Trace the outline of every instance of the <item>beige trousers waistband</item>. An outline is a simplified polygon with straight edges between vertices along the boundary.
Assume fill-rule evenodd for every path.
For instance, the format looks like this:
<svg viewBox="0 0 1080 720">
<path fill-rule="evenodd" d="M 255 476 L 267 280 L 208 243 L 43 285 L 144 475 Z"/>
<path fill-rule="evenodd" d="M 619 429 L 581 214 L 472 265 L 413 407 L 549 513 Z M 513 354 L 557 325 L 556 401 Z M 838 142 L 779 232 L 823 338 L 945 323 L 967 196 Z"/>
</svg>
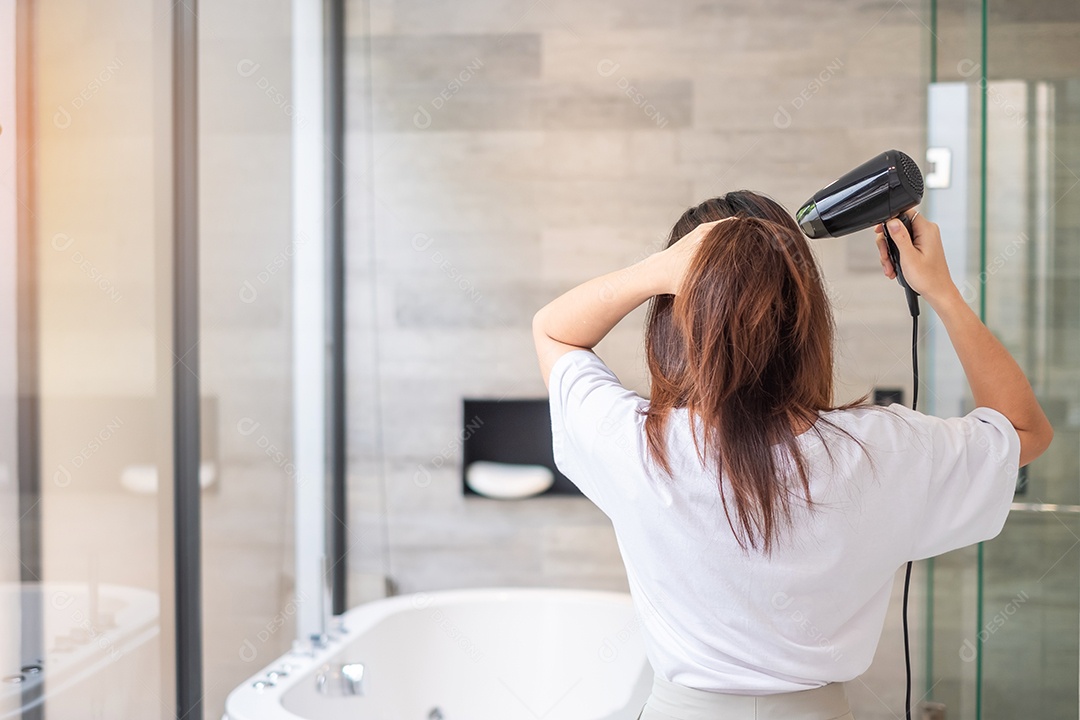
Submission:
<svg viewBox="0 0 1080 720">
<path fill-rule="evenodd" d="M 735 695 L 698 690 L 674 684 L 656 675 L 653 684 L 652 692 L 638 720 L 853 720 L 843 684 L 834 683 L 808 690 L 761 696 Z"/>
</svg>

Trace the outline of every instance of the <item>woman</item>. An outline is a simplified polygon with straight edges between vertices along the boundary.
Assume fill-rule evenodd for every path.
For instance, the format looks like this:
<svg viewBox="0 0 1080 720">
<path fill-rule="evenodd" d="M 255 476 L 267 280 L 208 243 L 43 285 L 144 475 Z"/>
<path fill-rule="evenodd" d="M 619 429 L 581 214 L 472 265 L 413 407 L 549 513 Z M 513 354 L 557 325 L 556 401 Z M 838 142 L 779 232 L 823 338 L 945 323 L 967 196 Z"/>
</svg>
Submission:
<svg viewBox="0 0 1080 720">
<path fill-rule="evenodd" d="M 915 213 L 913 241 L 898 221 L 889 221 L 907 280 L 937 314 L 959 354 L 977 407 L 965 416 L 941 420 L 895 405 L 888 408 L 833 404 L 833 326 L 829 304 L 810 246 L 790 216 L 775 202 L 753 193 L 739 191 L 689 209 L 675 226 L 666 249 L 570 290 L 537 312 L 532 324 L 541 371 L 549 388 L 556 464 L 613 522 L 655 680 L 641 719 L 760 718 L 823 720 L 852 717 L 842 685 L 868 668 L 881 633 L 895 572 L 903 564 L 989 539 L 1001 531 L 1013 496 L 1017 469 L 1043 453 L 1054 434 L 1021 369 L 967 305 L 949 276 L 937 226 Z M 625 388 L 592 349 L 628 312 L 652 297 L 645 347 L 652 384 L 648 401 Z M 895 278 L 879 225 L 877 240 L 885 277 Z"/>
</svg>

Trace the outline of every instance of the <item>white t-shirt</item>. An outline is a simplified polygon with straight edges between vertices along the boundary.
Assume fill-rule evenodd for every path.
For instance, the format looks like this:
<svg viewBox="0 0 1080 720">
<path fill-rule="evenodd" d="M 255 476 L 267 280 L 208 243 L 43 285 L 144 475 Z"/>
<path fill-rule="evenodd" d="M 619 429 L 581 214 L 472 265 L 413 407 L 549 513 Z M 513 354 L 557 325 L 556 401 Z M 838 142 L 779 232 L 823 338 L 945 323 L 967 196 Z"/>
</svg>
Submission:
<svg viewBox="0 0 1080 720">
<path fill-rule="evenodd" d="M 555 464 L 612 520 L 652 668 L 665 679 L 688 687 L 735 694 L 766 694 L 795 691 L 853 679 L 868 669 L 881 634 L 895 574 L 903 564 L 990 539 L 1002 530 L 1014 492 L 1020 448 L 1018 433 L 1001 413 L 983 406 L 960 418 L 942 419 L 897 406 L 825 412 L 827 418 L 863 442 L 867 451 L 823 428 L 833 460 L 813 430 L 797 437 L 807 459 L 813 511 L 793 502 L 793 525 L 768 556 L 741 550 L 724 514 L 715 477 L 704 469 L 695 452 L 685 409 L 673 411 L 665 431 L 675 480 L 666 477 L 649 456 L 641 411 L 649 402 L 626 388 L 594 353 L 578 349 L 558 358 L 549 379 Z"/>
</svg>

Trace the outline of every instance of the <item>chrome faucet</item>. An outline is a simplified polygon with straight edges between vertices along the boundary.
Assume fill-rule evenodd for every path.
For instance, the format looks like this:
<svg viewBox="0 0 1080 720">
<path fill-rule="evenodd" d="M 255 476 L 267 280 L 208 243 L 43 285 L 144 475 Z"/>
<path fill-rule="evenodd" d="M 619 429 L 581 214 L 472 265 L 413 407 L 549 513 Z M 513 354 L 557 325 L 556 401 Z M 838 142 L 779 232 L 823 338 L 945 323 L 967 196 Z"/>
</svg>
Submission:
<svg viewBox="0 0 1080 720">
<path fill-rule="evenodd" d="M 342 665 L 341 669 L 342 687 L 345 695 L 364 695 L 363 689 L 364 665 L 360 663 L 351 663 Z"/>
<path fill-rule="evenodd" d="M 339 665 L 324 665 L 316 675 L 316 688 L 319 694 L 334 696 L 338 695 L 353 696 L 360 696 L 365 694 L 363 681 L 365 669 L 363 663 L 347 663 Z"/>
</svg>

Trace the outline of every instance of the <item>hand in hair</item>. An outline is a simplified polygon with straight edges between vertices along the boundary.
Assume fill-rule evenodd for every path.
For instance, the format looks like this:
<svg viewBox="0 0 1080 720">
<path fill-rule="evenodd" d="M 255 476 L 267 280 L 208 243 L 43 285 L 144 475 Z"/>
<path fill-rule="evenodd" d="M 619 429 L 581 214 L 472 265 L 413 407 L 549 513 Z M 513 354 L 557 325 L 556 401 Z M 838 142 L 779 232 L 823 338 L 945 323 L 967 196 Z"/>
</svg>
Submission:
<svg viewBox="0 0 1080 720">
<path fill-rule="evenodd" d="M 662 286 L 667 290 L 664 294 L 676 295 L 688 268 L 703 238 L 718 224 L 732 219 L 731 217 L 700 224 L 666 249 L 657 254 L 658 266 L 658 272 L 663 274 Z"/>
<path fill-rule="evenodd" d="M 561 355 L 574 350 L 591 349 L 623 318 L 642 303 L 654 296 L 675 294 L 702 240 L 721 220 L 701 224 L 664 250 L 648 256 L 630 266 L 587 281 L 561 295 L 538 311 L 533 317 L 533 333 L 542 375 L 547 383 L 554 363 Z"/>
</svg>

